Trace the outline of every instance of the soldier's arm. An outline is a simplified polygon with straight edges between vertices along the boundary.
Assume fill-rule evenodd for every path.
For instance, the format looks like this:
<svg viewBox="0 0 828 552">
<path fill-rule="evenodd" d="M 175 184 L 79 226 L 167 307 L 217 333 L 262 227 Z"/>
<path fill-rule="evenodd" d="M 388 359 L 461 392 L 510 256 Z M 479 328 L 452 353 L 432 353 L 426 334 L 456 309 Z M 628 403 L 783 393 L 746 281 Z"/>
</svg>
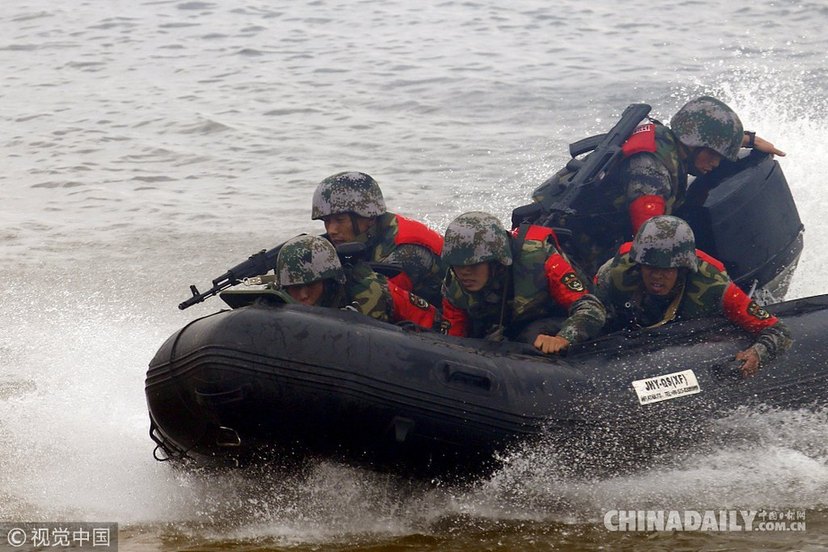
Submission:
<svg viewBox="0 0 828 552">
<path fill-rule="evenodd" d="M 359 263 L 350 270 L 348 281 L 350 299 L 359 312 L 377 320 L 390 322 L 393 311 L 393 300 L 384 277 L 376 273 L 363 263 Z"/>
<path fill-rule="evenodd" d="M 771 143 L 767 140 L 757 135 L 753 132 L 745 132 L 745 133 L 742 143 L 742 147 L 747 148 L 752 148 L 772 155 L 785 156 L 785 152 L 778 149 Z"/>
<path fill-rule="evenodd" d="M 405 274 L 411 283 L 407 286 L 404 281 L 395 281 L 400 287 L 414 291 L 430 301 L 436 300 L 440 295 L 440 283 L 443 277 L 443 272 L 436 257 L 427 248 L 414 244 L 403 244 L 397 248 L 381 262 L 398 266 Z"/>
<path fill-rule="evenodd" d="M 616 301 L 612 279 L 612 269 L 615 258 L 609 260 L 600 267 L 595 277 L 594 285 L 595 295 L 606 310 L 606 322 L 603 329 L 605 333 L 620 329 L 623 325 L 616 309 Z"/>
<path fill-rule="evenodd" d="M 723 312 L 730 321 L 757 337 L 751 348 L 757 355 L 760 363 L 773 358 L 777 355 L 787 350 L 792 344 L 793 340 L 789 330 L 785 324 L 749 298 L 738 286 L 730 282 L 722 298 Z"/>
<path fill-rule="evenodd" d="M 596 337 L 600 332 L 606 322 L 606 311 L 603 304 L 593 294 L 586 294 L 570 306 L 567 317 L 557 335 L 565 338 L 571 343 L 576 343 Z"/>
<path fill-rule="evenodd" d="M 404 289 L 389 281 L 387 285 L 393 300 L 393 314 L 392 319 L 394 322 L 407 321 L 412 322 L 425 328 L 441 330 L 443 326 L 443 320 L 439 311 L 430 303 L 411 292 Z"/>
<path fill-rule="evenodd" d="M 644 152 L 634 155 L 623 162 L 620 172 L 620 179 L 625 188 L 626 199 L 633 235 L 645 221 L 652 217 L 666 214 L 667 205 L 673 194 L 673 186 L 669 172 L 659 160 L 650 153 Z"/>
<path fill-rule="evenodd" d="M 606 321 L 606 311 L 603 305 L 597 297 L 587 292 L 584 284 L 578 277 L 572 267 L 556 250 L 547 260 L 544 266 L 549 292 L 551 296 L 557 303 L 568 311 L 568 316 L 557 335 L 572 343 L 576 343 L 597 336 Z"/>
</svg>

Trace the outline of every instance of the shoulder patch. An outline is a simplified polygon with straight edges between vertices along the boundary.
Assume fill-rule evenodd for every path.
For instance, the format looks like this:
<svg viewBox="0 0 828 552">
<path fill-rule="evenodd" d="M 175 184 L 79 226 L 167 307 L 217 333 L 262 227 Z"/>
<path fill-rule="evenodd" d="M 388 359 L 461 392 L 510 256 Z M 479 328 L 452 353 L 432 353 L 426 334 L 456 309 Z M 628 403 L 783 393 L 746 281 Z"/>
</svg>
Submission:
<svg viewBox="0 0 828 552">
<path fill-rule="evenodd" d="M 771 317 L 770 313 L 760 306 L 754 301 L 751 301 L 748 306 L 747 309 L 748 314 L 760 320 L 765 320 Z"/>
<path fill-rule="evenodd" d="M 583 284 L 578 277 L 574 272 L 568 272 L 562 277 L 561 282 L 566 288 L 577 292 L 581 292 L 585 290 L 585 288 Z"/>
<path fill-rule="evenodd" d="M 429 303 L 424 299 L 418 296 L 411 292 L 408 293 L 410 302 L 419 309 L 426 310 L 429 308 Z"/>
</svg>

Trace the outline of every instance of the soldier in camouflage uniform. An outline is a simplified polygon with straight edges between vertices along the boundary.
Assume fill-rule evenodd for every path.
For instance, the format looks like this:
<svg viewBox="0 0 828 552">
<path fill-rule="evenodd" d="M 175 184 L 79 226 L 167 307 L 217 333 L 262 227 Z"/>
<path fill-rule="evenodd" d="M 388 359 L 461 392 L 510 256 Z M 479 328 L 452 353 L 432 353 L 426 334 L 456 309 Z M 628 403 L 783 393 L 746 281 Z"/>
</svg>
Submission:
<svg viewBox="0 0 828 552">
<path fill-rule="evenodd" d="M 646 119 L 635 129 L 622 148 L 624 158 L 618 170 L 618 176 L 607 183 L 593 203 L 597 220 L 575 236 L 578 251 L 577 260 L 588 274 L 593 274 L 604 261 L 612 256 L 620 243 L 629 240 L 646 220 L 654 216 L 673 213 L 683 202 L 688 185 L 688 175 L 700 176 L 714 170 L 723 158 L 736 161 L 740 148 L 746 147 L 781 156 L 786 155 L 772 144 L 751 132 L 745 132 L 738 116 L 730 107 L 715 98 L 704 96 L 687 102 L 673 117 L 668 128 L 656 120 Z M 615 226 L 609 233 L 620 235 L 590 234 L 594 225 Z M 571 178 L 572 172 L 565 169 L 556 175 L 554 186 Z M 533 196 L 534 201 L 542 201 L 547 191 L 541 186 Z M 626 212 L 629 224 L 617 224 L 619 215 Z"/>
<path fill-rule="evenodd" d="M 705 96 L 689 101 L 670 120 L 670 130 L 654 121 L 647 121 L 638 127 L 625 147 L 626 158 L 620 169 L 620 182 L 625 191 L 624 202 L 627 206 L 633 234 L 650 217 L 670 213 L 680 205 L 686 191 L 688 174 L 698 176 L 714 170 L 723 159 L 736 161 L 740 149 L 744 146 L 779 155 L 785 154 L 751 132 L 746 133 L 738 116 L 730 107 L 715 98 Z"/>
<path fill-rule="evenodd" d="M 598 300 L 586 290 L 584 285 L 566 259 L 556 248 L 554 233 L 548 228 L 526 225 L 510 235 L 493 215 L 480 212 L 470 212 L 459 216 L 449 224 L 444 237 L 443 262 L 449 267 L 443 283 L 443 315 L 451 325 L 448 331 L 450 335 L 477 337 L 503 336 L 531 343 L 544 353 L 556 353 L 575 343 L 591 338 L 598 334 L 605 320 L 605 310 Z"/>
<path fill-rule="evenodd" d="M 290 240 L 283 245 L 278 255 L 276 267 L 277 283 L 293 300 L 302 304 L 336 308 L 352 307 L 371 318 L 396 323 L 406 321 L 428 329 L 445 330 L 444 322 L 438 310 L 425 300 L 387 280 L 385 276 L 374 272 L 369 264 L 358 260 L 341 263 L 336 251 L 330 242 L 319 236 L 300 236 Z"/>
<path fill-rule="evenodd" d="M 746 376 L 755 373 L 761 363 L 788 349 L 792 343 L 791 334 L 783 322 L 760 307 L 729 279 L 721 263 L 695 248 L 695 239 L 691 228 L 684 220 L 671 216 L 656 216 L 643 223 L 633 242 L 623 245 L 614 258 L 603 265 L 596 276 L 596 294 L 607 308 L 607 330 L 648 328 L 657 327 L 675 320 L 722 316 L 755 336 L 757 341 L 750 347 L 736 354 L 737 359 L 743 361 L 742 371 Z"/>
<path fill-rule="evenodd" d="M 441 236 L 421 223 L 387 211 L 382 193 L 376 181 L 367 174 L 359 172 L 343 172 L 328 177 L 319 184 L 314 194 L 312 206 L 312 219 L 324 221 L 328 239 L 335 245 L 353 241 L 365 243 L 368 249 L 369 261 L 394 265 L 403 271 L 391 279 L 395 284 L 435 304 L 440 304 L 440 285 L 444 272 L 440 259 L 442 244 Z"/>
<path fill-rule="evenodd" d="M 283 245 L 278 255 L 275 269 L 279 285 L 297 302 L 309 305 L 336 308 L 351 306 L 363 314 L 375 319 L 385 321 L 391 320 L 393 305 L 391 295 L 381 276 L 377 274 L 365 263 L 357 263 L 352 266 L 343 267 L 332 244 L 322 237 L 305 235 L 291 239 Z"/>
</svg>

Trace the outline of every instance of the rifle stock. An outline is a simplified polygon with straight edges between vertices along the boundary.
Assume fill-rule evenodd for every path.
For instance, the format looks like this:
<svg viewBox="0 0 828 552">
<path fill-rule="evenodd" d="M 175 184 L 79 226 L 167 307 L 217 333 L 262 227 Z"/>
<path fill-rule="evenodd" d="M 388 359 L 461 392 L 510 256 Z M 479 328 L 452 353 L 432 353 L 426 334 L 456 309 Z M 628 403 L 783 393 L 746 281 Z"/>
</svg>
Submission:
<svg viewBox="0 0 828 552">
<path fill-rule="evenodd" d="M 618 122 L 610 131 L 605 134 L 585 139 L 570 146 L 571 153 L 584 153 L 596 143 L 591 153 L 577 164 L 577 171 L 566 187 L 556 194 L 550 196 L 544 206 L 549 211 L 554 212 L 577 213 L 573 206 L 580 195 L 586 188 L 600 184 L 612 171 L 623 157 L 622 147 L 624 143 L 638 125 L 650 112 L 651 106 L 647 104 L 631 104 L 624 111 Z"/>
</svg>

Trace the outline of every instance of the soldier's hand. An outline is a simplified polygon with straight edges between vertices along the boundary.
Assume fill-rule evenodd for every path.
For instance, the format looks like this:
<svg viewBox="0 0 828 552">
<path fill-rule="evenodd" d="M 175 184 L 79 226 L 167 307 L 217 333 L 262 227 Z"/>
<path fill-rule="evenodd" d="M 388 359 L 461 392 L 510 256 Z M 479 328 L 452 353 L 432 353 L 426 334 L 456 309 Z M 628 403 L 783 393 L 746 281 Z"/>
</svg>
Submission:
<svg viewBox="0 0 828 552">
<path fill-rule="evenodd" d="M 754 144 L 753 148 L 760 151 L 774 155 L 785 156 L 785 152 L 778 149 L 771 143 L 765 139 L 757 135 L 756 135 L 754 140 Z M 743 145 L 747 145 L 748 137 L 749 136 L 745 136 L 745 140 L 743 141 Z"/>
<path fill-rule="evenodd" d="M 759 370 L 760 360 L 758 353 L 752 348 L 748 348 L 747 350 L 741 351 L 735 355 L 735 359 L 743 361 L 743 363 L 740 369 L 744 378 L 751 377 Z"/>
<path fill-rule="evenodd" d="M 541 334 L 539 334 L 534 342 L 534 347 L 536 348 L 545 354 L 557 353 L 567 348 L 571 344 L 568 340 L 559 336 L 552 336 Z"/>
</svg>

